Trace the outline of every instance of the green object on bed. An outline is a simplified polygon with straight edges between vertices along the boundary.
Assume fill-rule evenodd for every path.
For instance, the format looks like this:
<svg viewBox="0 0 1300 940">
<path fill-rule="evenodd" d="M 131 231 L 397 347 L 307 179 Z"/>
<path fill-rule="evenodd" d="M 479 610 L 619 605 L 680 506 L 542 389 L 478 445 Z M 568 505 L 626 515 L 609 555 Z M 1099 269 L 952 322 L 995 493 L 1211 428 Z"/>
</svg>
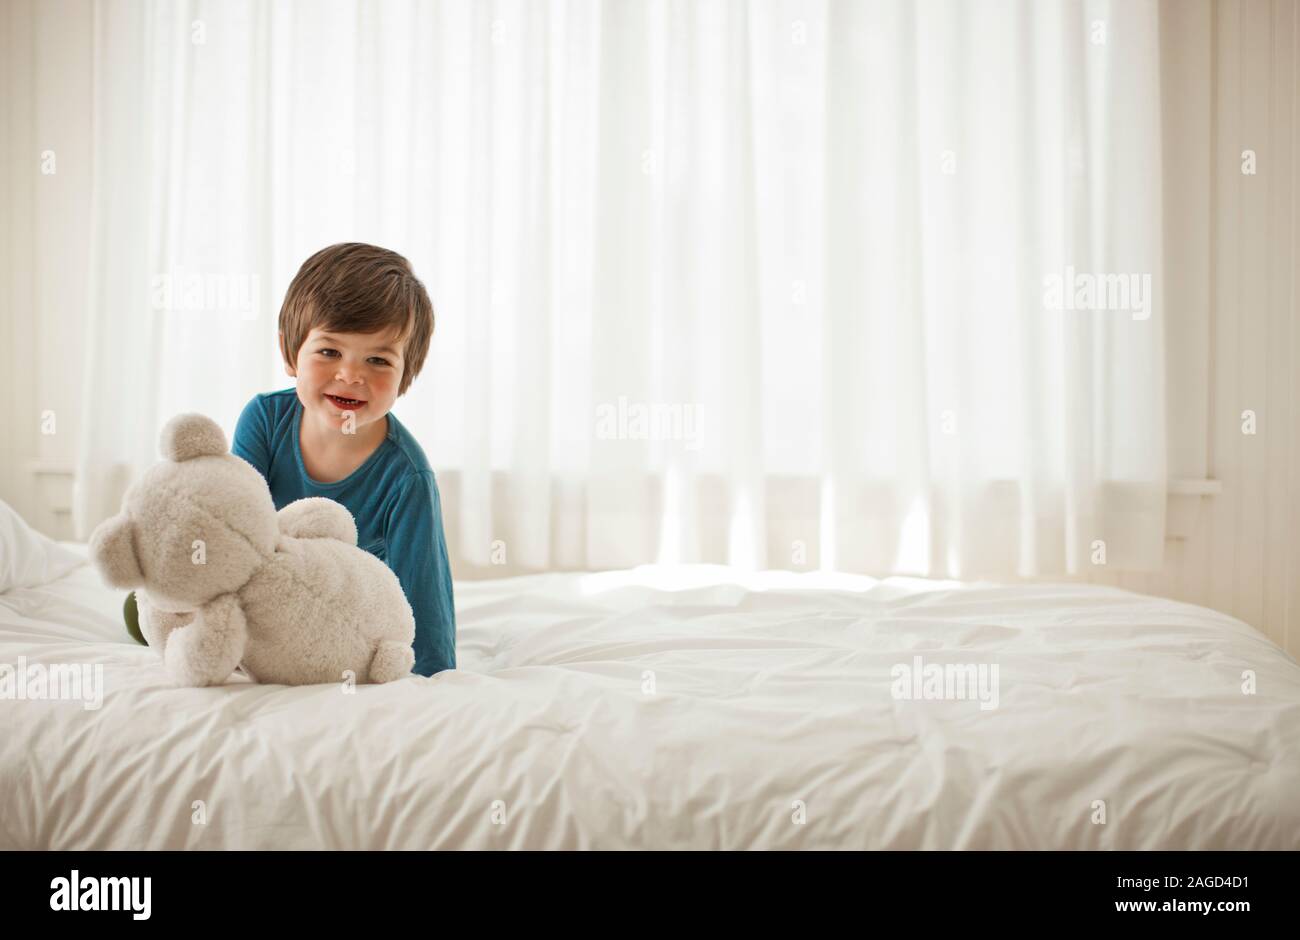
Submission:
<svg viewBox="0 0 1300 940">
<path fill-rule="evenodd" d="M 143 645 L 149 645 L 143 636 L 139 626 L 139 616 L 134 591 L 128 594 L 124 603 L 124 616 L 128 632 L 139 643 Z"/>
</svg>

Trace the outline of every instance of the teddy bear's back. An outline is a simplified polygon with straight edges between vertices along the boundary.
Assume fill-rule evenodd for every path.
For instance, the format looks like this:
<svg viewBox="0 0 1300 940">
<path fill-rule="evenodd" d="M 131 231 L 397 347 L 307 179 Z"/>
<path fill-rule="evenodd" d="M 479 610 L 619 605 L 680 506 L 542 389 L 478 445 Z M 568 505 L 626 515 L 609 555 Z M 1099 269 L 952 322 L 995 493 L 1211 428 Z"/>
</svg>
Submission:
<svg viewBox="0 0 1300 940">
<path fill-rule="evenodd" d="M 294 684 L 341 682 L 350 669 L 358 683 L 369 682 L 368 670 L 377 642 L 392 639 L 410 645 L 414 638 L 414 615 L 394 573 L 380 560 L 364 550 L 335 539 L 282 537 L 276 551 L 239 593 L 247 624 L 249 638 L 243 663 L 258 682 Z"/>
</svg>

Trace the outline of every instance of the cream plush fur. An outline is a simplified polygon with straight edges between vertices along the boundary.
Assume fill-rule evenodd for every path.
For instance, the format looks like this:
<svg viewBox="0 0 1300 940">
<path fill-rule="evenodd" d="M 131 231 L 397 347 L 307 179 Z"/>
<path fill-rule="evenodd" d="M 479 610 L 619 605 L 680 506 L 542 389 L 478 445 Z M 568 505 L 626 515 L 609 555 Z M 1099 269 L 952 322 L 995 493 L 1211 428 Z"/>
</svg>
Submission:
<svg viewBox="0 0 1300 940">
<path fill-rule="evenodd" d="M 115 588 L 135 588 L 141 631 L 178 686 L 221 685 L 240 664 L 254 681 L 295 685 L 344 682 L 350 670 L 356 683 L 383 683 L 409 675 L 413 666 L 414 616 L 396 575 L 376 557 L 357 547 L 356 524 L 345 506 L 324 498 L 301 499 L 276 512 L 266 481 L 250 464 L 228 452 L 225 435 L 215 422 L 200 414 L 180 414 L 169 421 L 160 434 L 162 460 L 126 492 L 121 513 L 98 526 L 90 538 L 90 555 L 104 579 Z"/>
</svg>

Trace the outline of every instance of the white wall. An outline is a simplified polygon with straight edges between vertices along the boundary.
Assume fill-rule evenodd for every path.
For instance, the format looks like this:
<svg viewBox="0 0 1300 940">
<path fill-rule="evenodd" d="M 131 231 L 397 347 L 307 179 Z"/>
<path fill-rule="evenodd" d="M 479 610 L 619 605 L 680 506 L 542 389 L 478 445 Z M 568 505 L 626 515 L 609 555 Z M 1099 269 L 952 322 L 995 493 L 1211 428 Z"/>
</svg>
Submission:
<svg viewBox="0 0 1300 940">
<path fill-rule="evenodd" d="M 1205 479 L 1220 481 L 1219 495 L 1171 495 L 1171 537 L 1163 571 L 1144 575 L 1098 569 L 1091 579 L 1215 607 L 1247 620 L 1300 658 L 1300 356 L 1295 281 L 1300 260 L 1296 191 L 1300 175 L 1296 106 L 1300 44 L 1296 4 L 1287 0 L 1164 0 L 1162 6 L 1165 160 L 1166 262 L 1170 475 L 1193 490 Z M 93 5 L 91 0 L 13 0 L 0 6 L 0 161 L 4 203 L 0 221 L 0 389 L 8 406 L 0 409 L 0 495 L 41 529 L 70 539 L 70 478 L 55 472 L 71 464 L 77 441 L 82 345 L 80 332 L 89 252 Z M 1241 173 L 1241 150 L 1255 150 L 1258 170 L 1252 177 Z M 41 174 L 43 150 L 55 151 L 57 173 Z M 1256 414 L 1257 434 L 1242 434 L 1241 412 Z M 41 414 L 54 412 L 56 434 L 41 434 Z"/>
<path fill-rule="evenodd" d="M 1300 659 L 1300 310 L 1297 306 L 1296 277 L 1300 262 L 1300 216 L 1297 212 L 1300 152 L 1297 148 L 1297 90 L 1300 86 L 1300 27 L 1297 4 L 1288 0 L 1168 0 L 1161 9 L 1168 89 L 1165 130 L 1167 241 L 1166 273 L 1170 384 L 1169 407 L 1171 476 L 1192 479 L 1204 475 L 1222 484 L 1218 496 L 1170 499 L 1200 509 L 1187 514 L 1188 537 L 1168 541 L 1164 571 L 1148 575 L 1100 573 L 1092 579 L 1212 607 L 1246 620 Z M 1256 174 L 1242 174 L 1244 149 L 1256 152 Z M 1256 434 L 1243 434 L 1243 411 L 1255 412 Z"/>
<path fill-rule="evenodd" d="M 0 495 L 39 528 L 59 538 L 71 538 L 71 478 L 66 474 L 76 449 L 81 388 L 82 335 L 90 245 L 93 2 L 87 0 L 8 0 L 0 7 L 0 234 L 0 387 L 5 403 L 0 409 Z M 43 152 L 53 150 L 53 174 L 42 173 Z M 44 434 L 42 416 L 52 411 L 53 434 Z"/>
</svg>

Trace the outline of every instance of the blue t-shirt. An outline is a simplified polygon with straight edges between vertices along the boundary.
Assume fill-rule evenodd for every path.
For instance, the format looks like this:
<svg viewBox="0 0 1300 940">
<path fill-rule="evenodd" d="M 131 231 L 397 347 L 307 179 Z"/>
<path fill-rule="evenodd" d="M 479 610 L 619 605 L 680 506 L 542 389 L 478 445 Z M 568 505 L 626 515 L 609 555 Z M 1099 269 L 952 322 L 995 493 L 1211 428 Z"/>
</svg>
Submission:
<svg viewBox="0 0 1300 940">
<path fill-rule="evenodd" d="M 294 388 L 256 395 L 240 414 L 231 451 L 252 465 L 266 479 L 277 511 L 293 501 L 307 497 L 326 497 L 344 505 L 355 518 L 359 546 L 386 563 L 397 576 L 412 608 L 415 621 L 414 672 L 425 676 L 456 667 L 455 617 L 453 587 L 441 516 L 440 497 L 435 477 L 419 444 L 390 411 L 386 438 L 361 466 L 343 480 L 325 484 L 310 478 L 304 466 L 300 446 L 300 423 L 303 409 Z"/>
</svg>

